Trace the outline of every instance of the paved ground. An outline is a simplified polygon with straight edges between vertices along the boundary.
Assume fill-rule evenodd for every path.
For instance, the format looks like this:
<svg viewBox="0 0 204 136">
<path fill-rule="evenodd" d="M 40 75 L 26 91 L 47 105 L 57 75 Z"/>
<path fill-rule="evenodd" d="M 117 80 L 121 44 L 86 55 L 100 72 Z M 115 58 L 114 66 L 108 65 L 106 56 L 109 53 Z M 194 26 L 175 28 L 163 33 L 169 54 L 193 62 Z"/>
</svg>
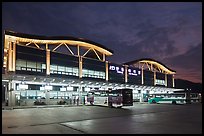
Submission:
<svg viewBox="0 0 204 136">
<path fill-rule="evenodd" d="M 34 108 L 22 109 L 6 110 L 2 110 L 2 133 L 5 134 L 202 134 L 202 104 L 171 105 L 167 104 L 136 104 L 135 102 L 134 106 L 129 107 L 125 107 L 121 109 L 112 108 L 95 106 L 62 107 Z"/>
</svg>

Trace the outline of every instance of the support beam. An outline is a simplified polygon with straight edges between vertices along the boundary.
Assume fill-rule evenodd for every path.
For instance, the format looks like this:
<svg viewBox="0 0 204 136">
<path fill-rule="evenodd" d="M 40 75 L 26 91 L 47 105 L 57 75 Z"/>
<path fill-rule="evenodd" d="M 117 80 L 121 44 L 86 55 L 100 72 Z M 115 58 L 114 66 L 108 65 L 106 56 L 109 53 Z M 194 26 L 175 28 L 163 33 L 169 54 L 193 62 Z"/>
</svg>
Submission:
<svg viewBox="0 0 204 136">
<path fill-rule="evenodd" d="M 64 43 L 67 48 L 72 55 L 74 55 L 74 54 L 67 44 L 65 43 Z"/>
<path fill-rule="evenodd" d="M 128 65 L 125 65 L 125 72 L 124 70 L 125 74 L 125 83 L 129 82 L 128 81 L 128 71 L 127 73 L 128 69 Z"/>
<path fill-rule="evenodd" d="M 165 72 L 165 85 L 167 88 L 167 74 Z"/>
<path fill-rule="evenodd" d="M 91 49 L 90 47 L 82 56 L 84 57 Z"/>
<path fill-rule="evenodd" d="M 54 51 L 62 45 L 64 43 L 61 43 L 56 47 L 51 51 Z"/>
<path fill-rule="evenodd" d="M 79 56 L 79 78 L 82 78 L 82 64 L 83 66 L 82 62 L 82 58 L 83 57 Z"/>
<path fill-rule="evenodd" d="M 142 83 L 141 83 L 143 86 L 144 82 L 144 67 L 142 65 L 142 74 L 141 79 L 142 77 Z"/>
<path fill-rule="evenodd" d="M 77 47 L 77 55 L 80 56 L 80 48 L 78 44 Z"/>
<path fill-rule="evenodd" d="M 50 50 L 48 48 L 46 51 L 46 75 L 50 75 Z"/>
<path fill-rule="evenodd" d="M 105 77 L 106 81 L 108 81 L 108 76 L 109 76 L 108 72 L 109 70 L 108 65 L 108 61 L 105 61 L 106 72 L 106 76 Z"/>
<path fill-rule="evenodd" d="M 13 45 L 13 49 L 12 54 L 13 52 L 12 57 L 12 63 L 13 67 L 12 65 L 13 69 L 12 71 L 15 71 L 16 67 L 16 43 L 14 41 Z"/>
<path fill-rule="evenodd" d="M 12 42 L 9 42 L 9 46 L 8 55 L 8 72 L 11 71 L 13 71 L 13 53 L 12 46 Z"/>
<path fill-rule="evenodd" d="M 106 57 L 104 53 L 103 54 L 103 61 L 105 61 L 105 57 Z"/>
<path fill-rule="evenodd" d="M 96 49 L 92 49 L 95 53 L 98 59 L 101 60 L 100 56 L 98 54 L 95 50 Z"/>
<path fill-rule="evenodd" d="M 172 79 L 173 87 L 175 87 L 174 79 L 174 75 L 172 75 Z"/>
<path fill-rule="evenodd" d="M 156 84 L 156 71 L 154 71 L 154 87 Z"/>
</svg>

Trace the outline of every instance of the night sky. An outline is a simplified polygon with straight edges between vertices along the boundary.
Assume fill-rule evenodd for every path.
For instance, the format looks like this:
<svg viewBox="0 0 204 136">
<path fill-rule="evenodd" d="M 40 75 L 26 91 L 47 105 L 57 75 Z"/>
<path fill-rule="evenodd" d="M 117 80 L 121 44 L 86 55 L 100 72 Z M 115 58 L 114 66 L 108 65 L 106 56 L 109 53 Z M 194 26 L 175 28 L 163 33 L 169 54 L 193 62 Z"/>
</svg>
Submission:
<svg viewBox="0 0 204 136">
<path fill-rule="evenodd" d="M 4 30 L 10 30 L 22 33 L 49 36 L 69 36 L 85 38 L 95 42 L 101 44 L 114 51 L 114 55 L 106 59 L 109 61 L 120 64 L 130 61 L 143 58 L 152 58 L 164 64 L 168 67 L 176 71 L 176 78 L 188 80 L 194 82 L 202 83 L 202 2 L 144 2 L 146 3 L 138 2 L 86 2 L 44 3 L 40 2 L 38 3 L 30 2 L 26 3 L 16 2 L 4 2 L 2 5 L 2 35 L 4 34 Z"/>
</svg>

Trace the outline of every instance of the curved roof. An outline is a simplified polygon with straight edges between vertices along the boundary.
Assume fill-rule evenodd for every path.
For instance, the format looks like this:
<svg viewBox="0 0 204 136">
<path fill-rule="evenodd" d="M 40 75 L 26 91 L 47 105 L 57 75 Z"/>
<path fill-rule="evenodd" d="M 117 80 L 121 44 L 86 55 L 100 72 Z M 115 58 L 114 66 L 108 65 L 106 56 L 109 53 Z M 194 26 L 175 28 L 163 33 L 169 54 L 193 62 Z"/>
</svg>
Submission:
<svg viewBox="0 0 204 136">
<path fill-rule="evenodd" d="M 134 60 L 129 62 L 123 63 L 126 65 L 132 65 L 139 62 L 142 63 L 147 63 L 152 64 L 158 67 L 169 74 L 175 74 L 176 72 L 176 71 L 169 68 L 160 62 L 150 58 L 141 58 L 143 59 Z"/>
<path fill-rule="evenodd" d="M 44 36 L 28 34 L 23 33 L 19 33 L 12 31 L 5 30 L 5 35 L 11 35 L 9 36 L 19 37 L 17 38 L 21 40 L 19 41 L 31 42 L 31 40 L 37 43 L 42 43 L 42 44 L 46 43 L 50 44 L 64 42 L 64 43 L 68 43 L 72 45 L 78 45 L 86 47 L 91 47 L 96 49 L 100 52 L 104 53 L 105 55 L 109 56 L 113 54 L 113 51 L 100 44 L 83 38 L 79 38 L 68 36 Z"/>
</svg>

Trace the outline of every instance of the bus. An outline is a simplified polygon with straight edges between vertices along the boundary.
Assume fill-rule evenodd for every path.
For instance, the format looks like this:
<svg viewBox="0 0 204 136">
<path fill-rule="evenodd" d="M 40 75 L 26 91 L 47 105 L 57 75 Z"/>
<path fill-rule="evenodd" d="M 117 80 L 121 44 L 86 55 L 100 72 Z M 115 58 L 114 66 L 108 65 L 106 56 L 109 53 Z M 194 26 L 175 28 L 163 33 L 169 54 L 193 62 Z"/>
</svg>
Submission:
<svg viewBox="0 0 204 136">
<path fill-rule="evenodd" d="M 190 103 L 198 103 L 198 102 L 202 103 L 202 100 L 201 93 L 190 93 L 190 97 L 189 95 L 190 99 Z"/>
<path fill-rule="evenodd" d="M 184 93 L 166 93 L 164 94 L 151 94 L 148 99 L 148 103 L 152 104 L 153 103 L 163 103 L 178 104 L 186 104 L 187 100 L 186 98 L 186 94 Z"/>
<path fill-rule="evenodd" d="M 87 98 L 87 102 L 90 102 L 90 105 L 100 105 L 109 107 L 113 107 L 120 108 L 124 106 L 133 106 L 133 91 L 132 89 L 124 88 L 125 89 L 108 90 L 101 90 L 89 92 Z M 91 102 L 90 100 L 91 98 Z"/>
</svg>

